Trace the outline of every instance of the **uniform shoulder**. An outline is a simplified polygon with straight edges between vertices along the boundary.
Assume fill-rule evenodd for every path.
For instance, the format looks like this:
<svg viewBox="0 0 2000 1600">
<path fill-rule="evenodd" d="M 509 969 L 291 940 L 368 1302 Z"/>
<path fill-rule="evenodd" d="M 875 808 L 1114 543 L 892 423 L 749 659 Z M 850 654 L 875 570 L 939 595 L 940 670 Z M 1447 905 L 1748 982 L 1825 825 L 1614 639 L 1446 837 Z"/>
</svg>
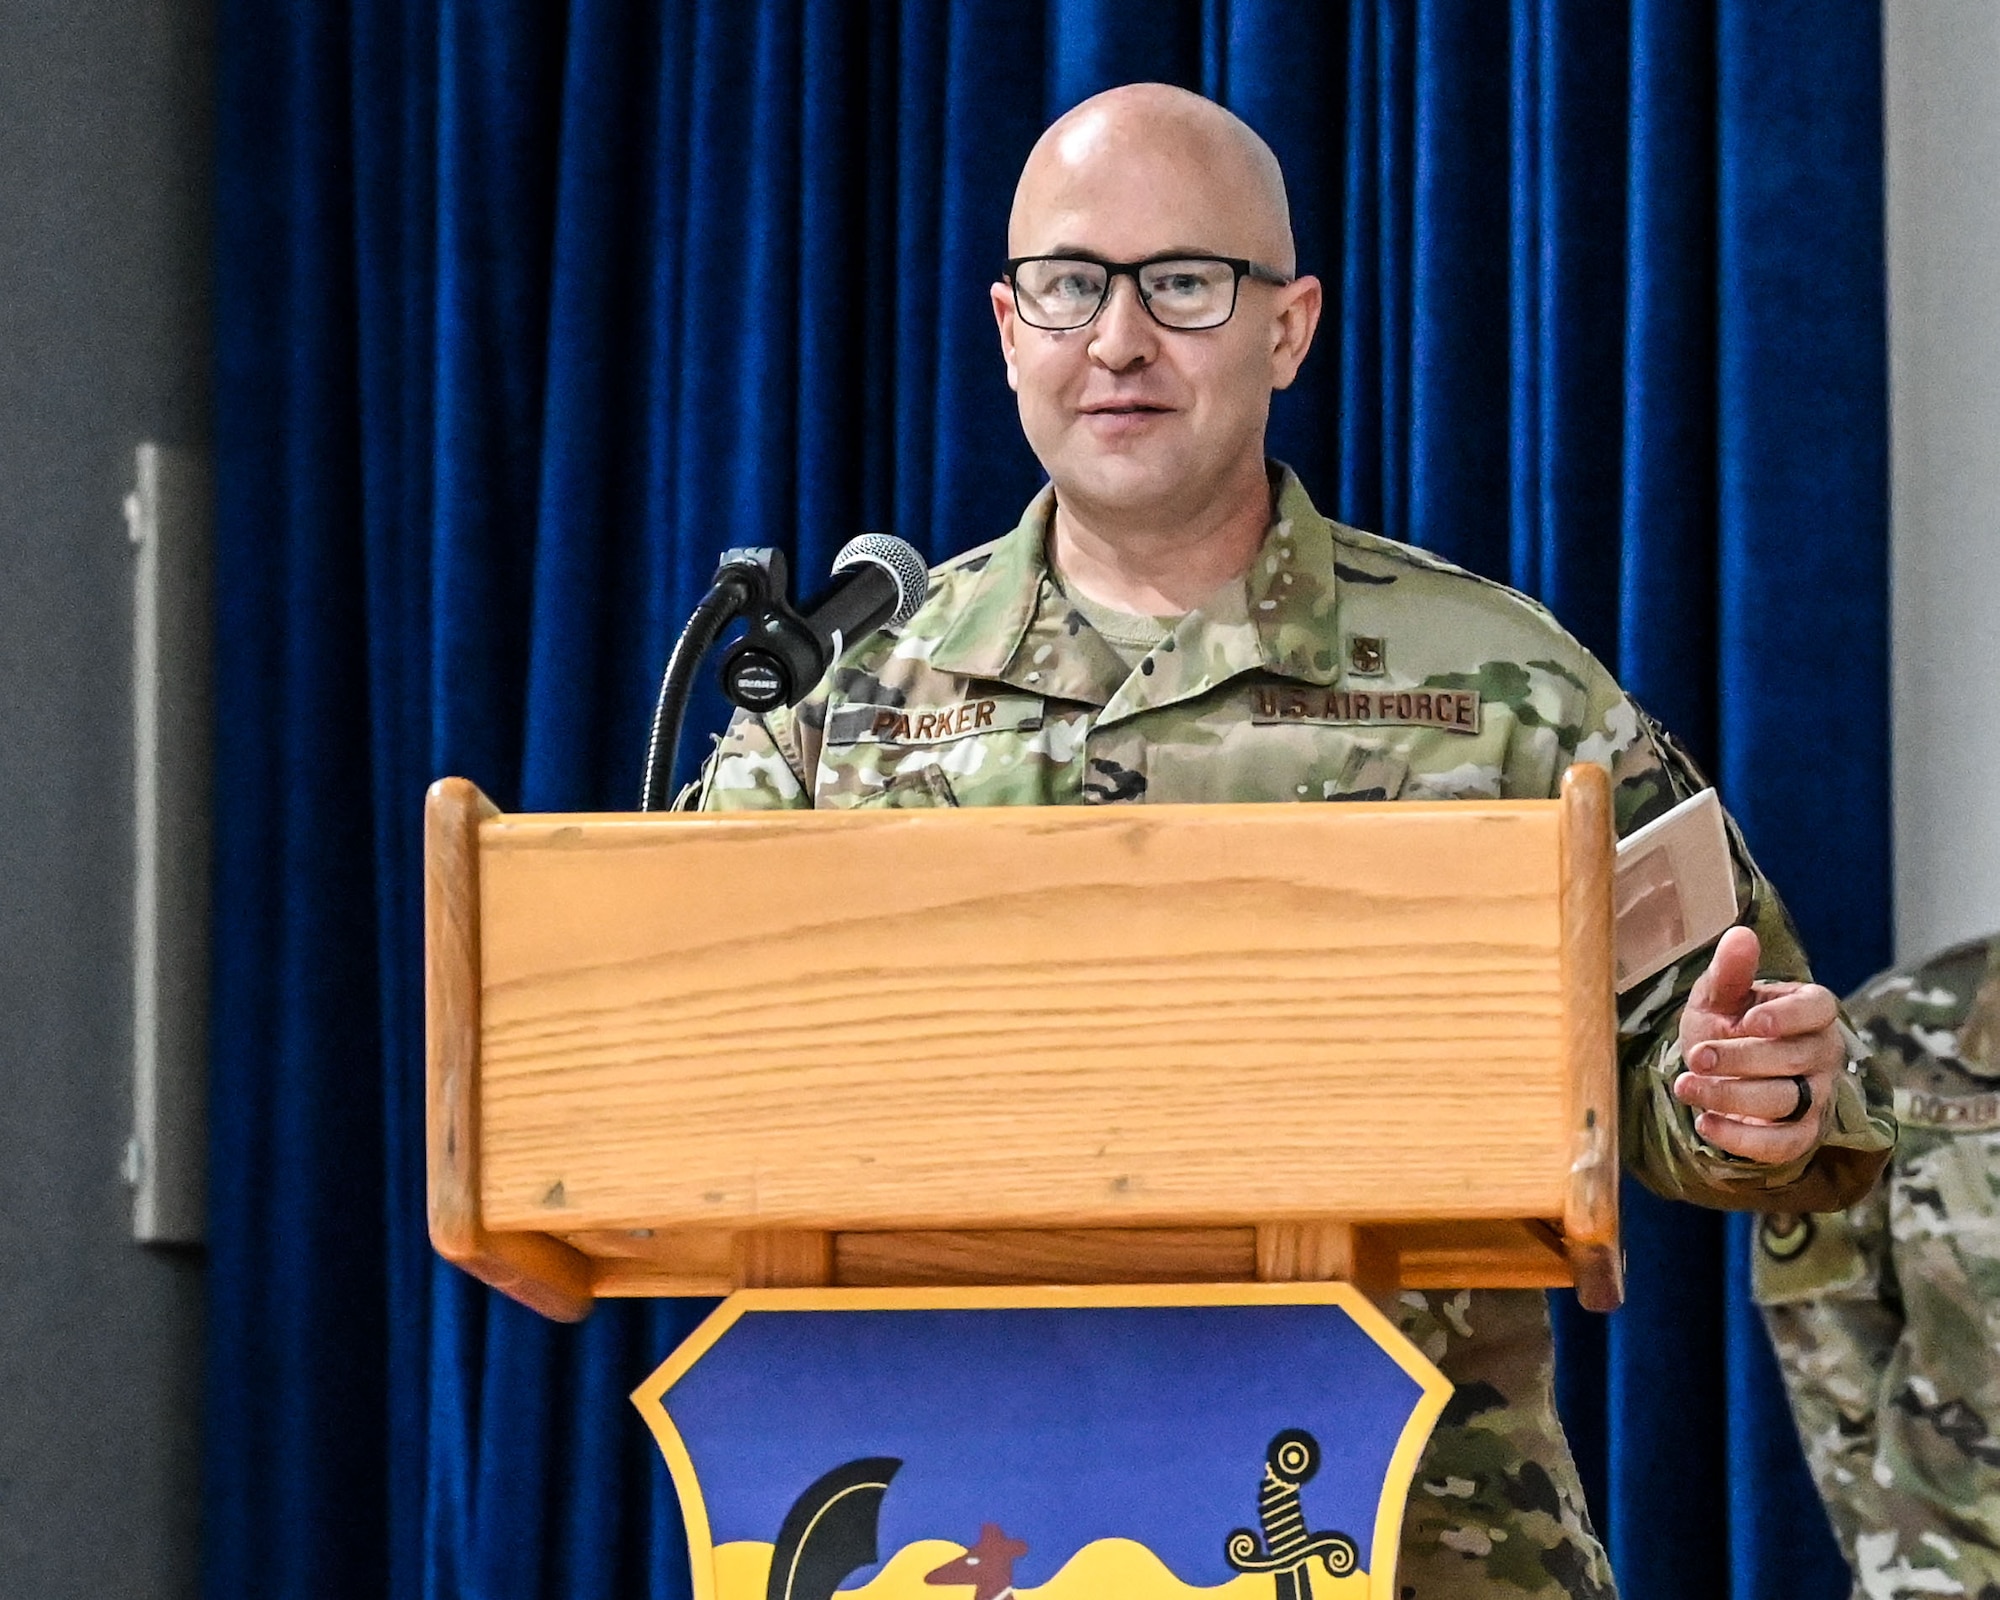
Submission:
<svg viewBox="0 0 2000 1600">
<path fill-rule="evenodd" d="M 968 593 L 999 551 L 1004 539 L 993 539 L 959 553 L 931 567 L 929 574 L 929 587 L 924 604 L 904 627 L 921 627 L 929 619 L 948 614 L 953 604 Z"/>
<path fill-rule="evenodd" d="M 1591 659 L 1585 649 L 1542 604 L 1510 586 L 1471 571 L 1420 548 L 1330 520 L 1334 549 L 1334 577 L 1343 590 L 1343 608 L 1351 602 L 1367 607 L 1371 597 L 1385 609 L 1403 604 L 1422 605 L 1439 627 L 1469 627 L 1484 646 L 1526 656 L 1540 651 L 1579 669 Z"/>
<path fill-rule="evenodd" d="M 1975 1009 L 1989 1002 L 2000 935 L 1963 941 L 1917 961 L 1889 969 L 1864 984 L 1847 1002 L 1856 1024 L 1878 1052 L 1878 1058 L 1897 1078 L 1970 1075 L 1986 1080 L 2000 1074 L 2000 1060 L 1993 1059 L 1990 1041 L 1972 1038 Z"/>
<path fill-rule="evenodd" d="M 1889 968 L 1867 981 L 1849 997 L 1848 1005 L 1858 1015 L 1885 1009 L 1906 1009 L 1912 1006 L 1930 1006 L 1942 1012 L 1961 1012 L 1968 1007 L 2000 945 L 2000 935 L 1964 940 L 1917 960 Z"/>
<path fill-rule="evenodd" d="M 933 583 L 960 574 L 973 575 L 985 569 L 1003 541 L 1003 536 L 975 546 L 934 565 L 931 569 Z"/>
<path fill-rule="evenodd" d="M 1517 612 L 1543 626 L 1561 631 L 1551 612 L 1530 597 L 1505 584 L 1466 569 L 1421 548 L 1337 522 L 1329 522 L 1335 546 L 1336 577 L 1369 587 L 1385 587 L 1416 576 L 1435 590 L 1503 612 Z"/>
</svg>

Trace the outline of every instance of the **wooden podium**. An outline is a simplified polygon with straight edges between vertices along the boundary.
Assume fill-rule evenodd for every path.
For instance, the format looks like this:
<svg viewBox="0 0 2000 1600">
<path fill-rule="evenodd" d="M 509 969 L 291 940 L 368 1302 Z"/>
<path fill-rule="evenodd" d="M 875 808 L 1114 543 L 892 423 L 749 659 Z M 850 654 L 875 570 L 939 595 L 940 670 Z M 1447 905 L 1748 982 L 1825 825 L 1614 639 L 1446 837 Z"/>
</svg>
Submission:
<svg viewBox="0 0 2000 1600">
<path fill-rule="evenodd" d="M 742 1287 L 1221 1283 L 1346 1279 L 1366 1289 L 1575 1285 L 1585 1305 L 1607 1311 L 1621 1302 L 1609 788 L 1603 771 L 1572 767 L 1558 801 L 806 811 L 785 814 L 501 815 L 464 779 L 440 780 L 426 802 L 429 1228 L 442 1255 L 547 1316 L 577 1320 L 602 1296 L 717 1295 Z"/>
</svg>

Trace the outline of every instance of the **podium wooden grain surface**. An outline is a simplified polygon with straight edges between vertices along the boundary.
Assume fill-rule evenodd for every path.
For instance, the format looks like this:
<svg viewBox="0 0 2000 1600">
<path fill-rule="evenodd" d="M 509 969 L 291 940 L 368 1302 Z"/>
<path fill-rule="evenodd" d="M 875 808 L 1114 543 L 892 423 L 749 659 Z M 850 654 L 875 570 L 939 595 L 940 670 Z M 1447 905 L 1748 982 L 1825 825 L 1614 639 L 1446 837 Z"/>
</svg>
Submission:
<svg viewBox="0 0 2000 1600">
<path fill-rule="evenodd" d="M 942 809 L 715 815 L 500 816 L 462 779 L 435 786 L 427 820 L 433 1230 L 442 1252 L 553 1315 L 579 1315 L 599 1295 L 718 1291 L 747 1283 L 1146 1281 L 1345 1277 L 1373 1286 L 1580 1282 L 1592 1302 L 1616 1303 L 1616 1158 L 1610 932 L 1611 826 L 1604 774 L 1582 767 L 1555 802 Z"/>
</svg>

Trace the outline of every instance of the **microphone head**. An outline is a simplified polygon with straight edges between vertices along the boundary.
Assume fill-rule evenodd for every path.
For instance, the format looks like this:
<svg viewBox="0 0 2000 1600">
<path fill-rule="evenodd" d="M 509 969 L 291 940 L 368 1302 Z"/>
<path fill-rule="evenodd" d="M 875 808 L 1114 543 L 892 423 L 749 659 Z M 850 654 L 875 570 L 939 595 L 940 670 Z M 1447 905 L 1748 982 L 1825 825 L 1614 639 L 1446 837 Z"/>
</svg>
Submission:
<svg viewBox="0 0 2000 1600">
<path fill-rule="evenodd" d="M 898 537 L 877 533 L 864 533 L 848 541 L 839 552 L 832 565 L 832 574 L 839 575 L 864 565 L 872 565 L 885 571 L 894 583 L 897 597 L 894 611 L 881 626 L 898 626 L 909 620 L 923 603 L 928 593 L 928 569 L 926 561 L 913 545 Z"/>
</svg>

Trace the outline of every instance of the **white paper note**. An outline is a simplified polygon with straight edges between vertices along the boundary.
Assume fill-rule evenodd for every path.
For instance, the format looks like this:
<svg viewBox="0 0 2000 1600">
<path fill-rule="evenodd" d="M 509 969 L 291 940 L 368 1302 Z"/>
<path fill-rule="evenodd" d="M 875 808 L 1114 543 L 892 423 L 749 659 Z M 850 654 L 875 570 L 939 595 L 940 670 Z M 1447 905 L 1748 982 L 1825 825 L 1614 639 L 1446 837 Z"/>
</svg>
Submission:
<svg viewBox="0 0 2000 1600">
<path fill-rule="evenodd" d="M 1712 942 L 1735 921 L 1738 915 L 1733 872 L 1721 805 L 1714 789 L 1704 789 L 1618 843 L 1614 885 L 1617 990 L 1622 993 L 1692 951 Z"/>
</svg>

